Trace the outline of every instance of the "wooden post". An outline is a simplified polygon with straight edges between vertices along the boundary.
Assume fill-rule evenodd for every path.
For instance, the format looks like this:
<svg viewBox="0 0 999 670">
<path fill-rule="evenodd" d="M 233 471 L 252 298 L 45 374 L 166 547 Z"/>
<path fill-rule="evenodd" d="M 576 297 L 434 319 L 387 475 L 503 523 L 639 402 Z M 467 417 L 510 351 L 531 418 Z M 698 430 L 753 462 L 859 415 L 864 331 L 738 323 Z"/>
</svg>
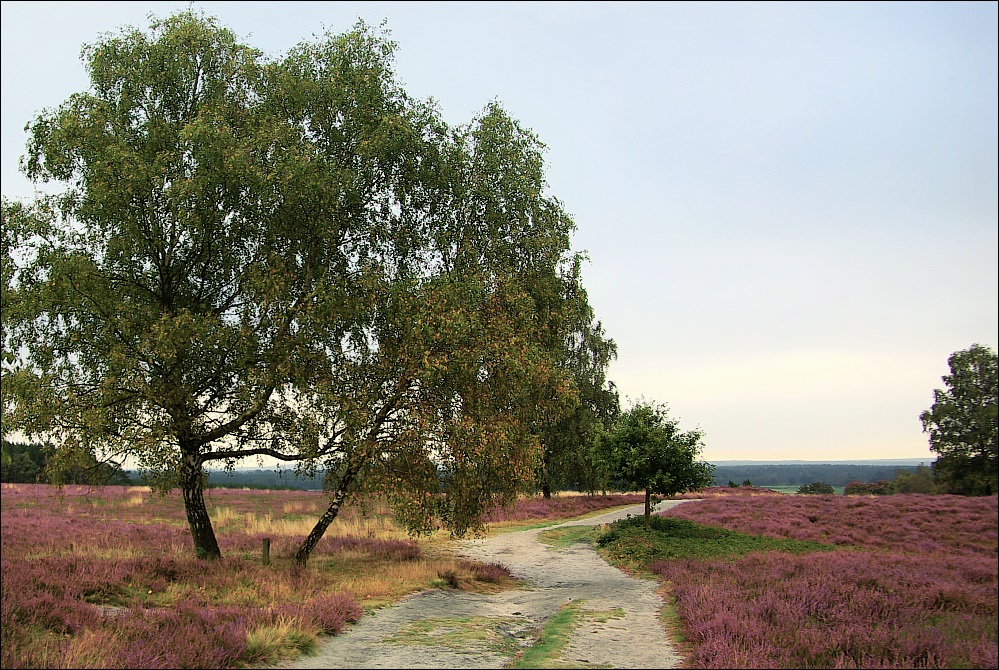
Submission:
<svg viewBox="0 0 999 670">
<path fill-rule="evenodd" d="M 264 538 L 262 541 L 262 565 L 269 565 L 270 538 Z"/>
</svg>

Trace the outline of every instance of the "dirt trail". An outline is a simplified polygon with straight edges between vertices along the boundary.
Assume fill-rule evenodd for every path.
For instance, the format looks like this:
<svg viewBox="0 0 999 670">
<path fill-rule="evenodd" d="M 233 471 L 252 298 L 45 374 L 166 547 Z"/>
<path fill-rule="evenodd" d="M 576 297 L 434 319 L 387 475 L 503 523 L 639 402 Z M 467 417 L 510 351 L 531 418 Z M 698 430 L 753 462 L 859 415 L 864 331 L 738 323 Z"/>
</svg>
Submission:
<svg viewBox="0 0 999 670">
<path fill-rule="evenodd" d="M 482 561 L 502 563 L 529 586 L 488 596 L 449 590 L 435 590 L 409 596 L 396 604 L 367 615 L 338 636 L 326 640 L 315 657 L 301 657 L 289 668 L 502 668 L 519 651 L 531 645 L 538 628 L 562 607 L 572 602 L 582 615 L 560 660 L 568 667 L 671 668 L 682 661 L 669 642 L 658 616 L 663 601 L 656 593 L 656 582 L 631 577 L 603 561 L 592 548 L 581 543 L 562 550 L 537 542 L 538 532 L 559 526 L 596 525 L 643 513 L 640 505 L 550 527 L 462 541 L 457 549 L 459 554 Z M 664 501 L 657 509 L 666 509 L 686 501 Z"/>
</svg>

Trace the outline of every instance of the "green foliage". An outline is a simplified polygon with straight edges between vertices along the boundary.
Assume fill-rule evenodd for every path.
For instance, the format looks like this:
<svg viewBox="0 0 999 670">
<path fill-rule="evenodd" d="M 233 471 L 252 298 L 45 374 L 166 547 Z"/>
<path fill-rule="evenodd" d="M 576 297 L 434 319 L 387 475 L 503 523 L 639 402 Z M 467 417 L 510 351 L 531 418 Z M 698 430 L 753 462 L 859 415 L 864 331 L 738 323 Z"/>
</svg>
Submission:
<svg viewBox="0 0 999 670">
<path fill-rule="evenodd" d="M 29 444 L 9 443 L 4 439 L 0 453 L 0 482 L 7 483 L 34 483 L 39 482 L 45 463 L 44 446 L 37 444 Z"/>
<path fill-rule="evenodd" d="M 813 483 L 800 485 L 796 492 L 799 494 L 834 494 L 835 492 L 832 486 L 823 482 L 811 482 Z"/>
<path fill-rule="evenodd" d="M 703 447 L 702 441 L 703 433 L 698 429 L 684 432 L 679 429 L 679 420 L 668 417 L 668 407 L 652 402 L 640 401 L 622 415 L 616 424 L 597 441 L 596 452 L 614 478 L 624 482 L 627 487 L 646 490 L 646 519 L 650 514 L 650 495 L 672 496 L 688 490 L 697 490 L 713 483 L 713 466 L 697 459 Z"/>
<path fill-rule="evenodd" d="M 930 448 L 939 455 L 933 466 L 937 483 L 945 492 L 969 495 L 992 495 L 999 491 L 999 454 L 996 449 L 999 438 L 999 357 L 988 347 L 975 343 L 967 349 L 955 352 L 947 359 L 951 374 L 941 377 L 947 388 L 934 390 L 934 402 L 931 408 L 920 414 L 924 432 L 929 433 Z"/>
<path fill-rule="evenodd" d="M 570 328 L 558 359 L 558 365 L 572 376 L 578 395 L 578 402 L 558 420 L 543 422 L 538 428 L 543 450 L 537 474 L 539 487 L 547 497 L 553 491 L 571 489 L 592 493 L 607 486 L 606 474 L 593 454 L 593 444 L 604 426 L 612 425 L 620 413 L 619 398 L 613 383 L 606 380 L 607 365 L 616 357 L 616 343 L 605 337 L 600 322 L 593 323 L 593 313 L 583 296 L 570 301 Z"/>
<path fill-rule="evenodd" d="M 919 465 L 914 472 L 905 470 L 899 470 L 894 478 L 891 482 L 891 488 L 893 493 L 911 493 L 932 494 L 937 492 L 937 488 L 931 468 L 923 465 Z"/>
<path fill-rule="evenodd" d="M 650 524 L 646 525 L 644 520 L 634 517 L 613 523 L 609 530 L 597 538 L 597 545 L 614 560 L 638 569 L 646 569 L 653 562 L 671 559 L 692 558 L 699 559 L 730 558 L 734 559 L 751 553 L 775 550 L 797 553 L 834 549 L 834 547 L 814 542 L 770 538 L 742 533 L 717 527 L 705 526 L 686 520 L 665 516 L 652 516 Z"/>
<path fill-rule="evenodd" d="M 0 481 L 7 483 L 36 483 L 113 485 L 130 484 L 130 477 L 117 463 L 101 461 L 92 452 L 78 451 L 62 454 L 53 449 L 51 445 L 35 443 L 25 444 L 4 440 L 0 452 Z"/>
<path fill-rule="evenodd" d="M 893 488 L 893 483 L 887 480 L 879 480 L 875 482 L 865 482 L 853 481 L 848 483 L 844 488 L 843 495 L 888 495 L 895 492 Z"/>
<path fill-rule="evenodd" d="M 584 442 L 617 400 L 601 377 L 614 347 L 593 319 L 569 240 L 574 224 L 555 197 L 546 196 L 542 142 L 493 102 L 465 126 L 449 128 L 432 105 L 407 96 L 394 72 L 395 42 L 362 22 L 342 34 L 327 33 L 271 58 L 244 44 L 212 18 L 185 11 L 152 22 L 148 32 L 127 28 L 83 49 L 92 87 L 31 121 L 25 172 L 34 181 L 63 183 L 64 192 L 26 204 L 3 201 L 3 428 L 44 437 L 66 463 L 85 453 L 129 455 L 162 487 L 181 486 L 196 552 L 210 558 L 221 555 L 203 502 L 204 464 L 264 455 L 291 463 L 306 477 L 325 469 L 331 520 L 345 495 L 372 488 L 386 494 L 414 533 L 444 526 L 458 535 L 476 527 L 483 512 L 514 496 L 533 479 L 541 451 L 538 426 L 554 424 L 579 407 L 577 435 Z M 319 523 L 308 541 L 317 540 L 325 529 Z"/>
</svg>

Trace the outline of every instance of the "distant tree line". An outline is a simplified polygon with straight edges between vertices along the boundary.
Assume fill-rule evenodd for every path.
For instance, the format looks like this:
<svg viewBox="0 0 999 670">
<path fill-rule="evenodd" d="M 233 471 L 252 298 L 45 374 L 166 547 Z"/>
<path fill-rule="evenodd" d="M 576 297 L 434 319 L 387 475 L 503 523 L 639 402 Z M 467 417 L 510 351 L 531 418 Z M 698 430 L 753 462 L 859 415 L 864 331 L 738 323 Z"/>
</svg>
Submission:
<svg viewBox="0 0 999 670">
<path fill-rule="evenodd" d="M 844 486 L 843 494 L 848 496 L 853 495 L 875 495 L 875 496 L 910 493 L 931 494 L 948 492 L 946 482 L 941 481 L 934 476 L 934 471 L 930 468 L 921 464 L 912 471 L 908 469 L 898 468 L 895 475 L 892 479 L 881 479 L 871 482 L 852 480 Z M 833 486 L 821 481 L 815 481 L 808 484 L 803 484 L 798 487 L 797 493 L 802 495 L 817 494 L 835 494 Z M 729 486 L 738 486 L 731 481 Z"/>
<path fill-rule="evenodd" d="M 927 494 L 947 492 L 947 483 L 936 478 L 932 469 L 924 465 L 920 465 L 913 471 L 899 470 L 894 478 L 890 480 L 880 480 L 873 482 L 864 482 L 854 481 L 847 484 L 844 489 L 844 495 L 887 495 L 897 493 L 922 493 Z"/>
<path fill-rule="evenodd" d="M 9 483 L 86 484 L 102 485 L 130 483 L 129 474 L 122 469 L 120 464 L 112 461 L 100 461 L 91 453 L 74 453 L 71 459 L 67 459 L 68 454 L 57 452 L 51 445 L 40 443 L 22 443 L 3 440 L 0 449 L 0 482 Z"/>
<path fill-rule="evenodd" d="M 288 489 L 323 490 L 325 471 L 319 471 L 311 476 L 304 474 L 296 474 L 293 470 L 257 469 L 250 470 L 216 471 L 206 471 L 207 488 L 244 488 L 277 490 Z"/>
<path fill-rule="evenodd" d="M 867 483 L 893 479 L 899 471 L 916 472 L 916 466 L 894 466 L 851 464 L 755 464 L 738 466 L 722 465 L 715 466 L 715 484 L 724 486 L 729 482 L 744 482 L 748 481 L 757 486 L 789 486 L 820 482 L 835 486 L 844 486 L 851 482 L 863 482 Z"/>
<path fill-rule="evenodd" d="M 815 494 L 823 494 L 828 495 L 836 493 L 831 485 L 821 482 L 814 482 L 810 484 L 803 484 L 798 488 L 797 493 L 802 495 Z"/>
</svg>

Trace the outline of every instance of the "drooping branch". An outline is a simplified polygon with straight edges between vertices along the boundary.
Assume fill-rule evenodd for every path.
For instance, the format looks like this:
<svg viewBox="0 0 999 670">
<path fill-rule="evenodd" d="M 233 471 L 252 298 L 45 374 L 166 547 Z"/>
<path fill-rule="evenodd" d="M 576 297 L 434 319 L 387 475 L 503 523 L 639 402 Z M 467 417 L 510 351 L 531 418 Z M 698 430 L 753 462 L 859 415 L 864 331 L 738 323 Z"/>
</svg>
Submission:
<svg viewBox="0 0 999 670">
<path fill-rule="evenodd" d="M 306 460 L 301 453 L 288 454 L 270 447 L 254 447 L 243 449 L 231 449 L 208 452 L 201 455 L 201 462 L 217 460 L 239 459 L 257 456 L 269 456 L 286 462 Z M 340 429 L 332 433 L 327 441 L 326 446 L 318 450 L 314 456 L 318 458 L 329 455 L 340 445 L 338 441 L 346 429 Z"/>
<path fill-rule="evenodd" d="M 260 447 L 249 449 L 239 449 L 209 452 L 201 455 L 200 459 L 202 463 L 215 460 L 239 459 L 248 457 L 259 456 L 267 456 L 287 462 L 301 460 L 301 456 L 296 454 L 287 454 L 270 448 Z"/>
</svg>

